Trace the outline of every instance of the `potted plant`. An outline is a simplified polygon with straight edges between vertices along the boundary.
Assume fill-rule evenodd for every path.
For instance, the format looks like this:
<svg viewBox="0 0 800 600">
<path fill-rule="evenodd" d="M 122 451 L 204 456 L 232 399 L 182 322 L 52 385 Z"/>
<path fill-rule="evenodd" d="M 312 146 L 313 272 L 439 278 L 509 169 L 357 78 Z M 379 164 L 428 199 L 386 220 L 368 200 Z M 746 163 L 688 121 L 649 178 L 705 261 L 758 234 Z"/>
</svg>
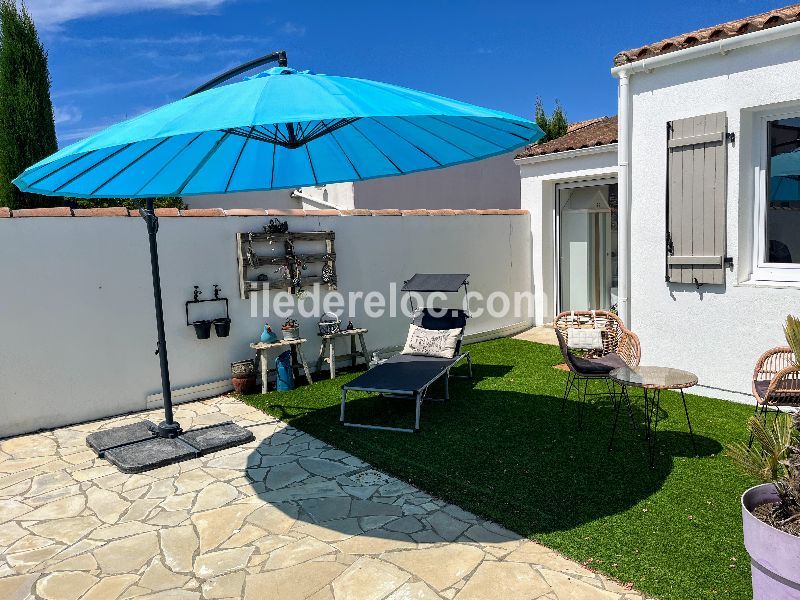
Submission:
<svg viewBox="0 0 800 600">
<path fill-rule="evenodd" d="M 751 570 L 754 600 L 778 599 L 800 600 L 800 495 L 800 413 L 796 412 L 791 419 L 786 415 L 778 415 L 771 426 L 767 426 L 755 417 L 750 418 L 748 426 L 758 443 L 751 448 L 742 443 L 728 447 L 728 455 L 743 468 L 765 482 L 746 491 L 741 498 L 745 546 L 751 558 Z M 800 354 L 800 320 L 789 316 L 785 329 L 787 339 L 797 358 Z"/>
<path fill-rule="evenodd" d="M 290 318 L 286 320 L 286 321 L 282 327 L 282 332 L 284 340 L 292 340 L 299 339 L 299 326 L 296 320 Z"/>
<path fill-rule="evenodd" d="M 236 393 L 249 393 L 255 388 L 256 380 L 256 370 L 254 361 L 250 359 L 231 363 L 231 370 L 232 384 Z"/>
</svg>

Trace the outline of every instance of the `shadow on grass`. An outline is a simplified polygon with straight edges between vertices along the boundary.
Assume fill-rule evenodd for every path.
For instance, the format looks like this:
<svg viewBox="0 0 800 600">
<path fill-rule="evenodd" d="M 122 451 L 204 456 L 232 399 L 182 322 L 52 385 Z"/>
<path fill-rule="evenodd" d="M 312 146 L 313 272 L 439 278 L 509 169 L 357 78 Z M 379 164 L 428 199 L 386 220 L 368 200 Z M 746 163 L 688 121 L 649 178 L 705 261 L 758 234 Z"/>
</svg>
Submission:
<svg viewBox="0 0 800 600">
<path fill-rule="evenodd" d="M 412 434 L 341 427 L 339 423 L 339 393 L 343 380 L 335 380 L 281 397 L 262 397 L 254 402 L 295 427 L 450 502 L 494 520 L 526 537 L 568 530 L 603 517 L 623 512 L 657 492 L 673 469 L 673 458 L 694 456 L 680 400 L 665 394 L 662 400 L 655 465 L 651 470 L 643 430 L 634 428 L 623 405 L 612 452 L 608 448 L 614 414 L 610 399 L 598 398 L 584 409 L 583 429 L 577 430 L 577 402 L 570 400 L 561 412 L 562 399 L 553 393 L 543 394 L 497 389 L 514 382 L 509 366 L 475 365 L 475 381 L 452 379 L 449 402 L 424 402 L 419 433 Z M 406 427 L 414 421 L 414 404 L 411 400 L 352 393 L 348 395 L 347 418 L 350 422 Z M 697 452 L 703 458 L 721 451 L 719 441 L 695 433 Z M 641 399 L 632 395 L 634 421 L 644 423 Z M 353 523 L 326 523 L 326 527 L 351 527 Z M 432 397 L 441 397 L 441 390 L 431 389 Z"/>
</svg>

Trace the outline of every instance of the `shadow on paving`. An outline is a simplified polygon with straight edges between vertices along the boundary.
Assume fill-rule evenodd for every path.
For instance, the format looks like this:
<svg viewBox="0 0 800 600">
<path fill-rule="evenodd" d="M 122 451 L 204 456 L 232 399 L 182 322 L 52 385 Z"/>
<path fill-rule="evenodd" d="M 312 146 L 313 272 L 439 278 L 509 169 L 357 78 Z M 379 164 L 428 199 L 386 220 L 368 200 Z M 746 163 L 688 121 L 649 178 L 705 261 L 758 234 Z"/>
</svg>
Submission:
<svg viewBox="0 0 800 600">
<path fill-rule="evenodd" d="M 635 427 L 623 406 L 612 452 L 608 446 L 614 414 L 610 399 L 601 397 L 584 409 L 583 429 L 577 430 L 578 403 L 571 399 L 561 411 L 562 398 L 549 395 L 491 389 L 494 381 L 514 376 L 507 365 L 475 365 L 475 380 L 451 380 L 451 401 L 424 403 L 420 431 L 414 434 L 346 428 L 338 424 L 340 379 L 322 383 L 308 404 L 299 394 L 269 395 L 269 412 L 330 445 L 313 447 L 314 438 L 266 440 L 252 456 L 259 466 L 248 471 L 260 496 L 302 521 L 313 523 L 346 536 L 362 533 L 394 539 L 437 542 L 462 535 L 471 525 L 454 505 L 448 512 L 439 509 L 444 501 L 465 505 L 527 537 L 571 529 L 596 519 L 624 512 L 659 490 L 672 470 L 673 458 L 694 456 L 683 412 L 673 401 L 660 412 L 655 467 L 650 470 L 643 430 Z M 353 393 L 348 399 L 348 421 L 406 427 L 413 422 L 414 401 Z M 694 433 L 700 458 L 720 453 L 722 447 L 716 440 Z M 495 532 L 473 527 L 469 539 L 487 542 L 501 541 Z M 641 425 L 644 419 L 641 397 L 633 395 L 633 421 Z M 443 499 L 434 506 L 404 480 Z M 443 533 L 432 527 L 436 535 L 426 539 L 430 519 L 440 520 Z M 374 468 L 353 460 L 348 453 L 370 463 Z M 378 468 L 403 480 L 388 478 Z M 431 396 L 440 397 L 440 390 L 431 389 Z"/>
</svg>

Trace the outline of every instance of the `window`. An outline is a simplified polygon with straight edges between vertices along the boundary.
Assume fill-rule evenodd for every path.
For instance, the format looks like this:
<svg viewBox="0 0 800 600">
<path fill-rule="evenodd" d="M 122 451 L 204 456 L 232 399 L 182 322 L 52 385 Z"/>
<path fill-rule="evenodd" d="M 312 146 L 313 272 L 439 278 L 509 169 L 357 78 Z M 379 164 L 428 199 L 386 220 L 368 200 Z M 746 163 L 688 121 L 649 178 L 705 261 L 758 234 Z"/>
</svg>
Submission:
<svg viewBox="0 0 800 600">
<path fill-rule="evenodd" d="M 762 118 L 760 132 L 762 145 L 760 171 L 757 178 L 756 235 L 754 269 L 754 280 L 785 282 L 800 282 L 800 114 L 791 114 L 766 116 Z"/>
</svg>

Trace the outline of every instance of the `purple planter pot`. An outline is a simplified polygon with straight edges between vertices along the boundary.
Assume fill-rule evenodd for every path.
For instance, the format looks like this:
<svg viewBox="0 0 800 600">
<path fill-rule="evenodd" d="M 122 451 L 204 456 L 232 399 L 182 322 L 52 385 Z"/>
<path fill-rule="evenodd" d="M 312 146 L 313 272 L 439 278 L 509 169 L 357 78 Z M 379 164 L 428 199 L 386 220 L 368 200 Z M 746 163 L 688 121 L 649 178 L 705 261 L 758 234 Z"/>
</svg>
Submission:
<svg viewBox="0 0 800 600">
<path fill-rule="evenodd" d="M 742 511 L 745 546 L 751 558 L 751 569 L 754 600 L 800 600 L 800 537 L 788 534 L 770 526 L 751 514 L 751 510 L 761 504 L 778 501 L 778 497 L 773 484 L 769 483 L 750 488 L 742 496 Z"/>
</svg>

